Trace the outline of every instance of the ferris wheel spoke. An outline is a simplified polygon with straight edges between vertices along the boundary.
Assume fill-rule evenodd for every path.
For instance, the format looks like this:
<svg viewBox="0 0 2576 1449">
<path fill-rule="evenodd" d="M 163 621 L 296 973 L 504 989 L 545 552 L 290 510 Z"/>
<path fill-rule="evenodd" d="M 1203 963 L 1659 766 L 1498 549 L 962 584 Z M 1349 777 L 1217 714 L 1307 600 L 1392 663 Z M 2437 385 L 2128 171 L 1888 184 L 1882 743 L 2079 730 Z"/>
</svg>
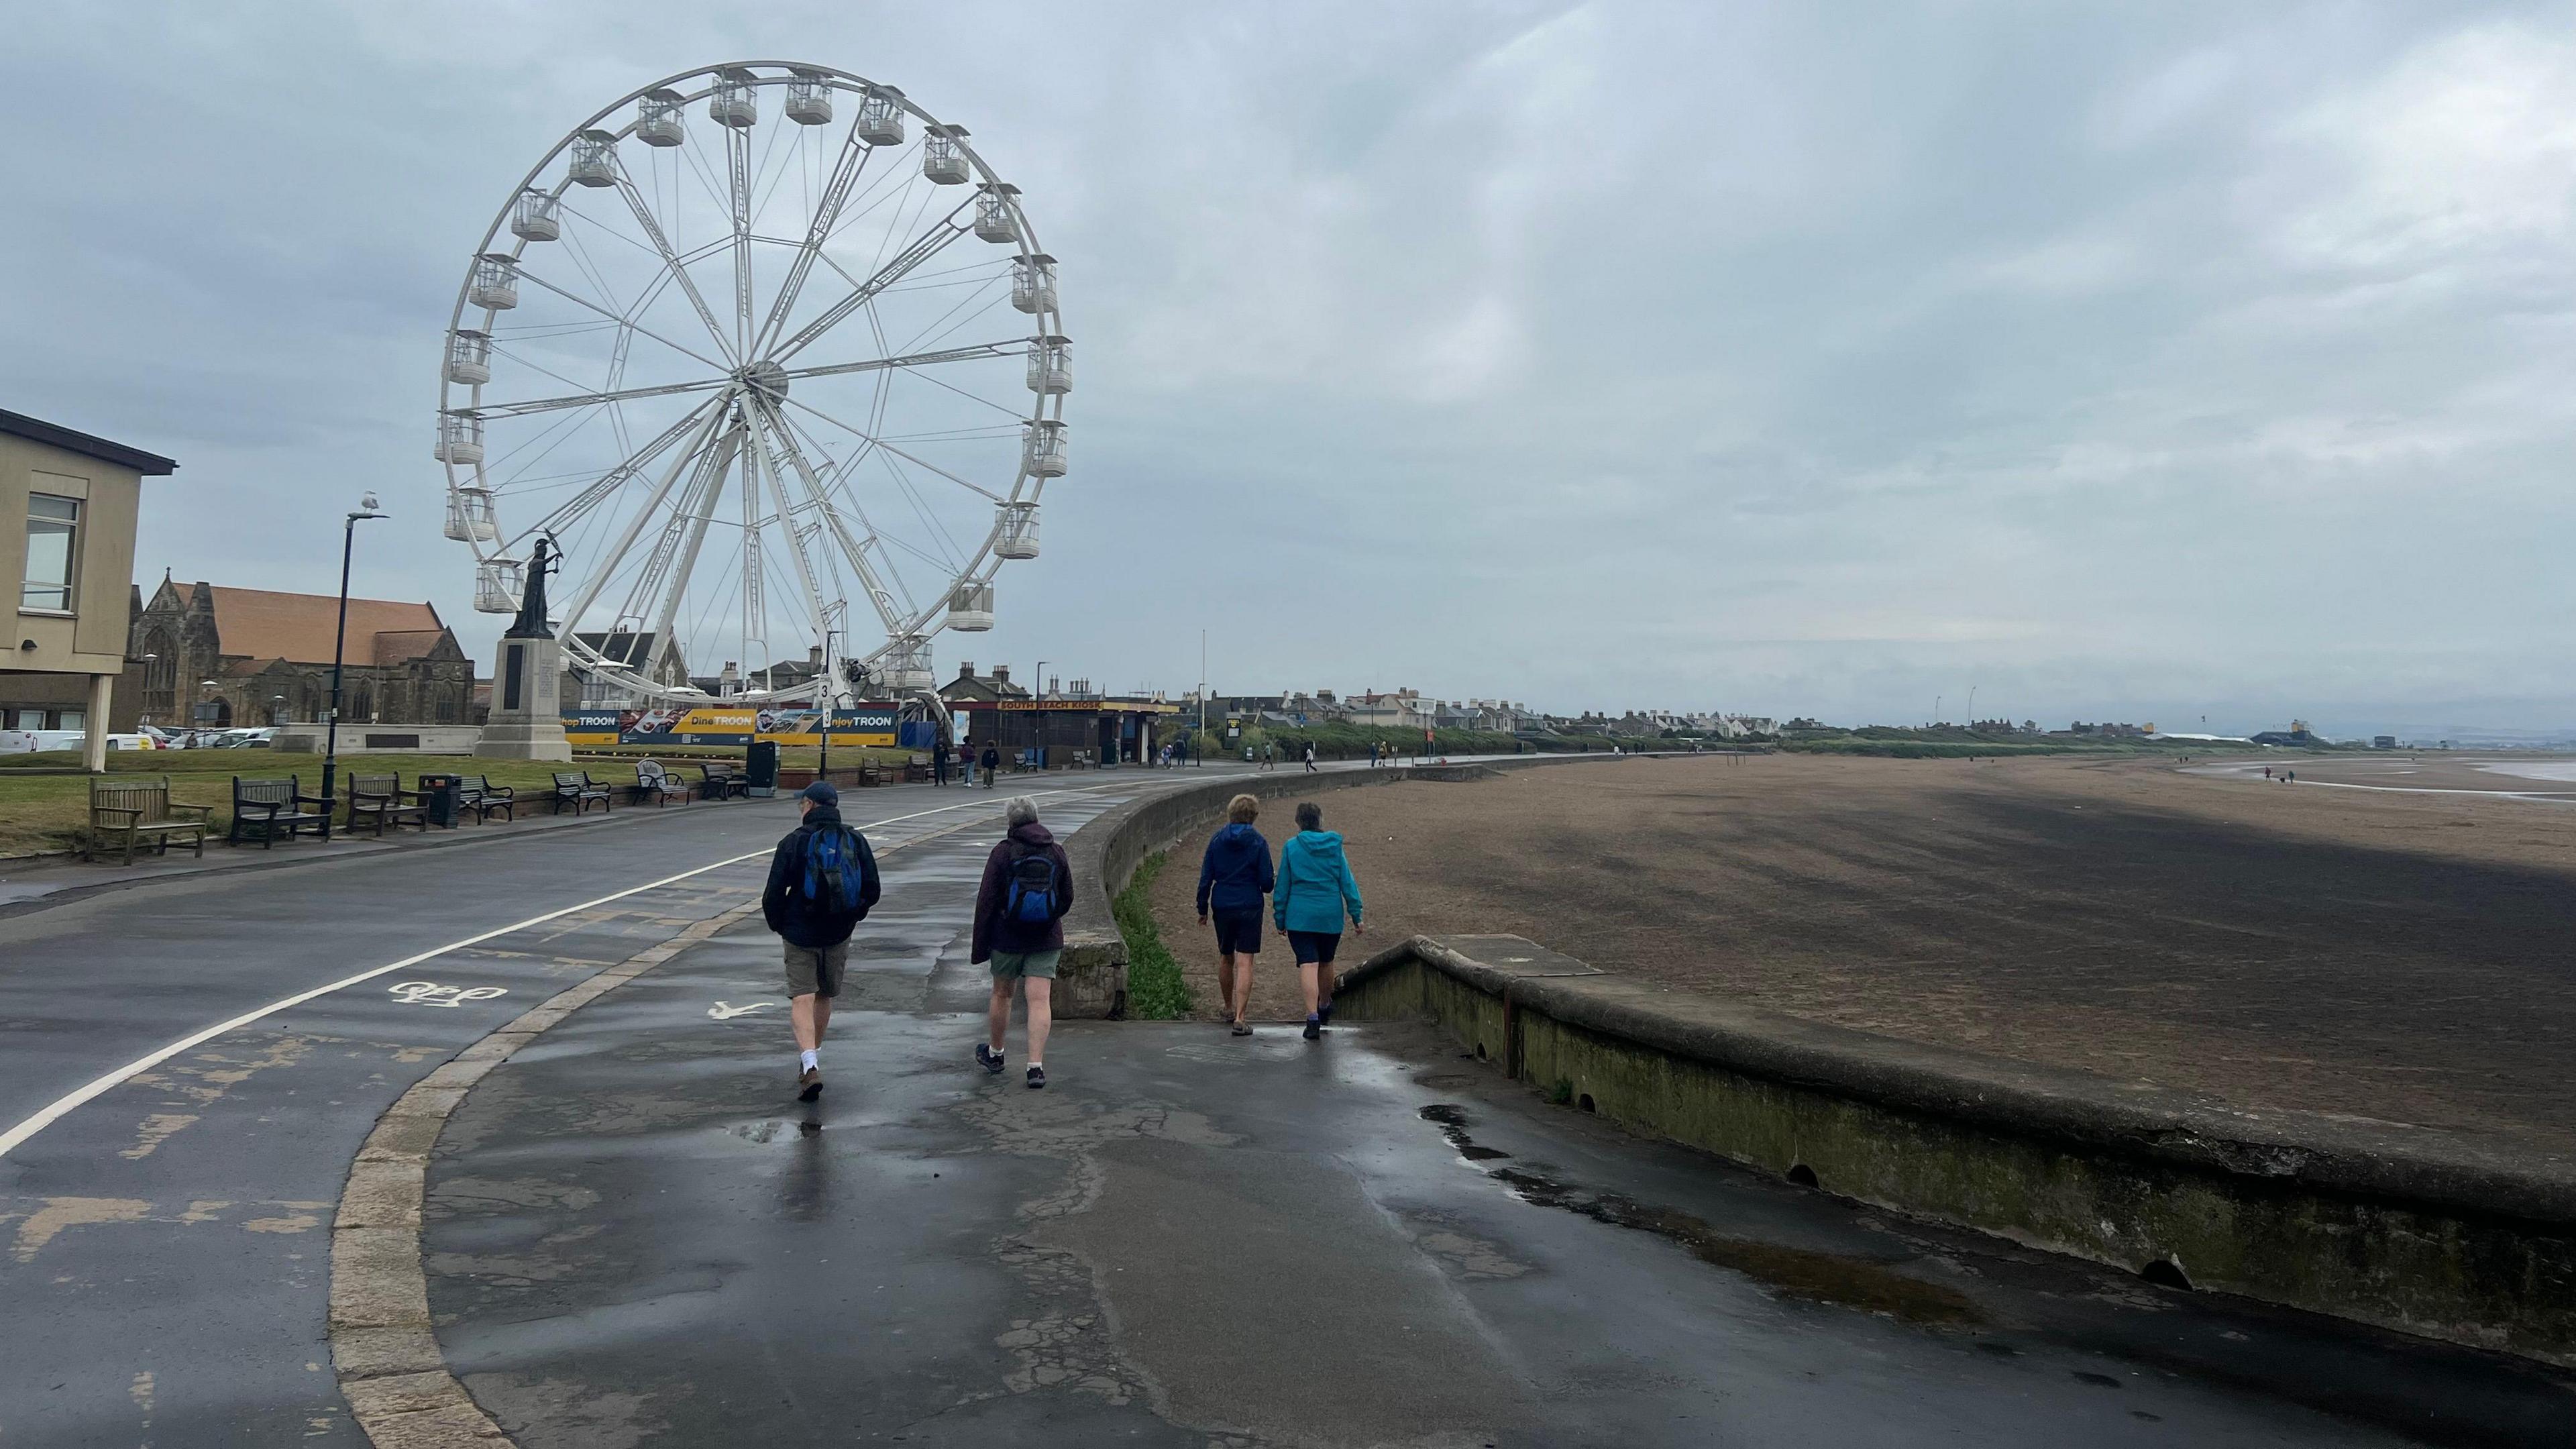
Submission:
<svg viewBox="0 0 2576 1449">
<path fill-rule="evenodd" d="M 615 170 L 616 187 L 667 269 L 682 288 L 714 340 L 729 360 L 726 364 L 709 364 L 729 372 L 739 353 L 728 346 L 725 333 L 628 172 L 621 163 Z"/>
<path fill-rule="evenodd" d="M 1030 348 L 1027 339 L 1014 339 L 1009 341 L 979 344 L 888 358 L 786 370 L 784 376 L 789 379 L 813 378 L 871 371 L 923 367 L 952 362 L 1024 356 Z"/>
<path fill-rule="evenodd" d="M 861 140 L 854 125 L 836 159 L 832 174 L 817 204 L 807 234 L 789 268 L 752 349 L 754 356 L 762 353 L 783 328 L 824 245 L 834 231 L 841 210 L 875 149 Z"/>
<path fill-rule="evenodd" d="M 890 634 L 898 629 L 901 622 L 893 597 L 886 589 L 867 560 L 864 544 L 852 536 L 845 521 L 830 505 L 828 487 L 796 441 L 794 428 L 763 399 L 757 403 L 764 415 L 772 439 L 798 475 L 809 500 L 817 508 Z"/>
<path fill-rule="evenodd" d="M 956 224 L 956 217 L 968 208 L 962 205 L 880 267 L 849 294 L 776 347 L 769 354 L 771 360 L 782 363 L 804 349 L 894 283 L 970 232 L 970 228 Z"/>
<path fill-rule="evenodd" d="M 735 285 L 735 358 L 750 357 L 751 315 L 753 310 L 750 260 L 751 192 L 752 183 L 748 127 L 725 127 L 729 209 L 733 240 L 733 266 Z"/>
<path fill-rule="evenodd" d="M 799 527 L 769 447 L 768 430 L 763 424 L 765 409 L 756 404 L 746 412 L 751 425 L 753 456 L 759 466 L 758 470 L 776 507 L 786 548 L 803 590 L 815 639 L 821 640 L 824 632 L 824 602 L 811 561 L 805 549 L 805 535 Z"/>
<path fill-rule="evenodd" d="M 694 461 L 704 461 L 699 455 L 725 415 L 721 404 L 732 396 L 730 392 L 716 399 L 717 406 L 702 405 L 703 416 L 698 419 L 687 446 L 679 451 L 652 491 L 631 516 L 615 544 L 600 556 L 605 562 L 585 581 L 562 622 L 562 637 L 569 638 L 611 581 L 614 562 L 628 557 L 636 543 Z"/>
<path fill-rule="evenodd" d="M 540 536 L 566 528 L 634 478 L 658 456 L 704 422 L 708 404 L 703 403 L 686 414 L 641 449 L 633 452 L 615 467 L 586 485 L 578 494 L 517 535 L 503 547 L 503 552 L 515 552 L 518 546 Z"/>
<path fill-rule="evenodd" d="M 669 584 L 662 590 L 648 657 L 641 672 L 649 679 L 654 676 L 671 647 L 670 633 L 726 481 L 742 445 L 743 426 L 738 422 L 722 436 L 715 451 L 709 454 L 701 471 L 703 479 L 694 510 L 686 509 L 674 513 L 671 530 L 666 531 L 664 544 L 680 541 L 676 557 L 657 550 L 657 561 L 664 561 Z"/>
<path fill-rule="evenodd" d="M 733 370 L 731 364 L 715 360 L 644 327 L 627 317 L 610 311 L 521 267 L 517 274 L 520 279 L 534 284 L 592 311 L 629 330 L 652 339 L 718 372 L 729 373 Z M 680 279 L 694 298 L 695 290 L 684 275 Z"/>
<path fill-rule="evenodd" d="M 613 391 L 568 395 L 509 403 L 480 405 L 459 411 L 465 415 L 495 420 L 566 408 L 608 404 L 639 399 L 705 391 L 726 386 L 730 379 L 720 377 L 696 381 Z"/>
<path fill-rule="evenodd" d="M 881 437 L 852 426 L 791 396 L 783 399 L 787 403 L 839 428 L 866 443 L 873 449 L 894 455 L 996 503 L 1005 501 L 1003 495 L 918 457 L 885 441 Z"/>
</svg>

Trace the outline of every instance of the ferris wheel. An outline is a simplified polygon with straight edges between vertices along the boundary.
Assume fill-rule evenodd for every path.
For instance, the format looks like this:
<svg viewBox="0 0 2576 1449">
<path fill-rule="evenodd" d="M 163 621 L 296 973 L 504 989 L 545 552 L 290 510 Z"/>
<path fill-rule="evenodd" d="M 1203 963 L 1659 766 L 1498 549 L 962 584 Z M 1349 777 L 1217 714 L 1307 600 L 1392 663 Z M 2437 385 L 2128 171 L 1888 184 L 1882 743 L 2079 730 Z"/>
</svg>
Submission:
<svg viewBox="0 0 2576 1449">
<path fill-rule="evenodd" d="M 1052 258 L 1040 250 L 1017 188 L 997 178 L 958 125 L 941 123 L 896 89 L 826 66 L 757 60 L 676 74 L 618 99 L 555 143 L 502 206 L 467 269 L 445 340 L 435 455 L 447 468 L 447 535 L 472 547 L 478 610 L 516 612 L 532 548 L 546 538 L 562 561 L 552 625 L 590 703 L 704 698 L 693 676 L 747 702 L 830 702 L 859 680 L 900 699 L 934 687 L 930 642 L 939 629 L 990 630 L 1000 564 L 1037 557 L 1041 490 L 1066 472 L 1071 364 Z"/>
</svg>

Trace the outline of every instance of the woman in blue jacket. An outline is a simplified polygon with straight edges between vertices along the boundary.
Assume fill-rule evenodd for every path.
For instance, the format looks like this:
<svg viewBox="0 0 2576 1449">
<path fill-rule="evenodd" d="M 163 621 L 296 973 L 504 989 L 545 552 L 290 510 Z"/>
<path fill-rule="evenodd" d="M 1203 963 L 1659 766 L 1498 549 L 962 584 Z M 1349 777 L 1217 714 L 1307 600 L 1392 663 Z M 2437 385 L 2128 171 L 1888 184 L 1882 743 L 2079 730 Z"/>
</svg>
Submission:
<svg viewBox="0 0 2576 1449">
<path fill-rule="evenodd" d="M 1209 924 L 1212 913 L 1220 952 L 1219 991 L 1235 1037 L 1254 1034 L 1244 1019 L 1259 945 L 1261 900 L 1273 887 L 1273 869 L 1266 839 L 1252 825 L 1258 814 L 1258 799 L 1247 793 L 1234 796 L 1228 807 L 1229 823 L 1211 836 L 1204 854 L 1195 900 L 1201 925 Z"/>
<path fill-rule="evenodd" d="M 1351 931 L 1365 935 L 1362 900 L 1338 833 L 1322 831 L 1320 806 L 1308 801 L 1296 807 L 1299 832 L 1283 845 L 1276 875 L 1273 908 L 1275 924 L 1286 933 L 1296 958 L 1307 1007 L 1304 1038 L 1315 1041 L 1331 1015 L 1335 960 L 1346 909 Z"/>
</svg>

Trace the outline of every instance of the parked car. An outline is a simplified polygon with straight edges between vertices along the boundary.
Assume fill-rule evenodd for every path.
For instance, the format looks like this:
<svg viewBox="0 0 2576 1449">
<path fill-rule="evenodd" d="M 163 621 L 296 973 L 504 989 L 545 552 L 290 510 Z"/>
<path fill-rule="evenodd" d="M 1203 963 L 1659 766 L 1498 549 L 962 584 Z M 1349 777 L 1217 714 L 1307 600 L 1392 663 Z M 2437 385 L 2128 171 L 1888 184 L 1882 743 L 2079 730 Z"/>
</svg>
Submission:
<svg viewBox="0 0 2576 1449">
<path fill-rule="evenodd" d="M 39 748 L 35 732 L 19 730 L 0 730 L 0 754 L 33 753 Z"/>
<path fill-rule="evenodd" d="M 253 728 L 227 731 L 213 743 L 215 748 L 270 748 L 276 732 L 275 728 Z"/>
</svg>

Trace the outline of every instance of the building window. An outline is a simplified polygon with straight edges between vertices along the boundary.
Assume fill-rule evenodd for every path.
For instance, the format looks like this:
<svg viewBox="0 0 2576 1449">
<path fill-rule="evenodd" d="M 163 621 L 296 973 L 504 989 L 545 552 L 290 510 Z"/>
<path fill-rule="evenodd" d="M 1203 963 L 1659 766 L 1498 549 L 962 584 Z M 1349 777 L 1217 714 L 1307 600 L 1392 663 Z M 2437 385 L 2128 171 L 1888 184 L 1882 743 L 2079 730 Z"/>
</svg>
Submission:
<svg viewBox="0 0 2576 1449">
<path fill-rule="evenodd" d="M 72 608 L 73 565 L 80 508 L 79 500 L 43 494 L 31 494 L 26 531 L 26 567 L 21 608 L 66 611 Z"/>
</svg>

